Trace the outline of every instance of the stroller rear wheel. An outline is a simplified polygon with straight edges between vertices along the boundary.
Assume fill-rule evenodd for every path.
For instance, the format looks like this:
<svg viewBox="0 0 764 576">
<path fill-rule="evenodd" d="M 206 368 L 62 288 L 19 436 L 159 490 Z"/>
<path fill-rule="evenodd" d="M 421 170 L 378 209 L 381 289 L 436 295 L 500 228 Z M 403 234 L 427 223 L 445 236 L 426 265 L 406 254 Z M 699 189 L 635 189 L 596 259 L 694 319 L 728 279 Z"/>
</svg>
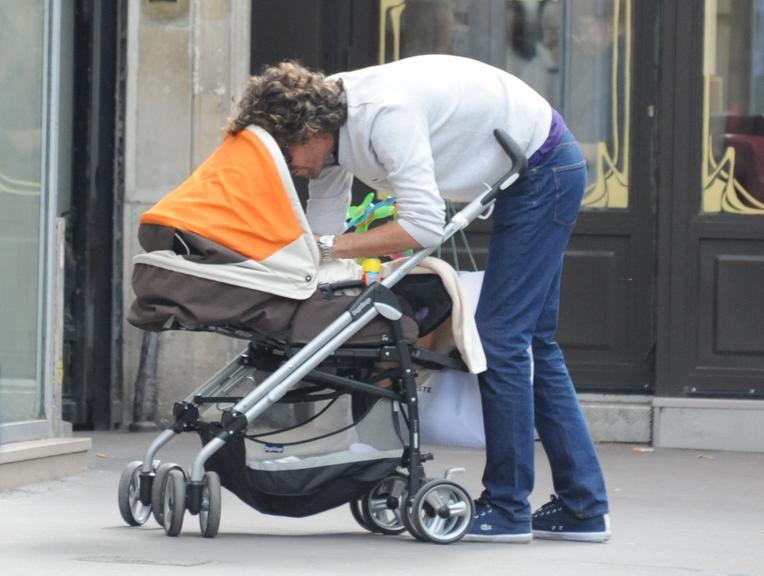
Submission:
<svg viewBox="0 0 764 576">
<path fill-rule="evenodd" d="M 151 505 L 147 506 L 142 503 L 140 499 L 140 483 L 141 481 L 140 474 L 142 466 L 142 461 L 133 461 L 128 464 L 123 471 L 119 481 L 118 494 L 118 504 L 121 515 L 127 524 L 134 526 L 142 525 L 146 522 L 151 514 Z"/>
<path fill-rule="evenodd" d="M 202 499 L 201 508 L 199 514 L 200 527 L 202 536 L 206 538 L 214 538 L 218 533 L 221 515 L 221 482 L 218 474 L 213 471 L 207 471 L 203 478 Z"/>
<path fill-rule="evenodd" d="M 467 491 L 454 482 L 446 480 L 434 480 L 424 485 L 416 494 L 410 509 L 408 519 L 417 534 L 424 539 L 434 543 L 445 544 L 461 539 L 471 527 L 474 514 L 474 504 Z"/>
<path fill-rule="evenodd" d="M 407 529 L 402 519 L 403 510 L 407 497 L 408 478 L 400 474 L 394 474 L 382 480 L 362 499 L 361 504 L 363 515 L 372 531 L 390 535 L 400 534 Z"/>
<path fill-rule="evenodd" d="M 176 536 L 181 532 L 186 505 L 186 482 L 185 475 L 181 468 L 173 468 L 168 472 L 165 480 L 162 485 L 163 525 L 165 531 L 168 536 Z"/>
</svg>

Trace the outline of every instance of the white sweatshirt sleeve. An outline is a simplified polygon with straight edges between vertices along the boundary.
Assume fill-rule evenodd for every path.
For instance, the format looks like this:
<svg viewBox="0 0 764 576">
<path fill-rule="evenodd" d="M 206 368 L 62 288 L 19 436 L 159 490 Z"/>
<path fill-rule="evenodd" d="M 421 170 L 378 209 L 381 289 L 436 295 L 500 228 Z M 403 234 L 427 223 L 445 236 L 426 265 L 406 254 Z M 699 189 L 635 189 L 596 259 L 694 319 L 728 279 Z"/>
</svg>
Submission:
<svg viewBox="0 0 764 576">
<path fill-rule="evenodd" d="M 306 215 L 310 226 L 314 234 L 320 235 L 325 234 L 341 234 L 344 230 L 347 211 L 351 201 L 351 190 L 353 175 L 340 166 L 332 166 L 323 169 L 319 177 L 309 182 L 309 197 L 307 203 Z"/>
<path fill-rule="evenodd" d="M 433 160 L 426 117 L 421 114 L 413 114 L 399 106 L 390 106 L 381 111 L 375 119 L 371 134 L 371 148 L 386 171 L 387 179 L 396 197 L 399 224 L 423 247 L 437 246 L 441 243 L 445 221 L 445 204 L 439 192 L 435 177 Z"/>
</svg>

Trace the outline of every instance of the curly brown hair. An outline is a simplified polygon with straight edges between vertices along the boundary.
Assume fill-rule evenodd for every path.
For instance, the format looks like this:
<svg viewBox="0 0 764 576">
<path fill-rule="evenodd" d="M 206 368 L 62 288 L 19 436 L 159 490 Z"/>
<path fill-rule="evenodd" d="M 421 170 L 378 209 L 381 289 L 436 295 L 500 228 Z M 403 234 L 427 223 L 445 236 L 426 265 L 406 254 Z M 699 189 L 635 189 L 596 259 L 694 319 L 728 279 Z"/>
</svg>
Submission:
<svg viewBox="0 0 764 576">
<path fill-rule="evenodd" d="M 266 68 L 261 75 L 251 77 L 238 104 L 239 114 L 230 118 L 226 127 L 226 133 L 236 134 L 252 124 L 259 126 L 269 132 L 280 145 L 301 144 L 314 134 L 335 132 L 347 120 L 347 109 L 341 80 L 329 80 L 322 73 L 312 71 L 293 61 L 284 61 L 277 65 Z"/>
</svg>

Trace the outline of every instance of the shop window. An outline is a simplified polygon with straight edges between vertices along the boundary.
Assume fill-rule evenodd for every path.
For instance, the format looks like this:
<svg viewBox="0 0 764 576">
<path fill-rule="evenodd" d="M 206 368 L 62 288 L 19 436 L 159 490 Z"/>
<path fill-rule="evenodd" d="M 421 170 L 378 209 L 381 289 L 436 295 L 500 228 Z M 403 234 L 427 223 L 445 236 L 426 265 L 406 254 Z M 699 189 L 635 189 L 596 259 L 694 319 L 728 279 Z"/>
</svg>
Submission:
<svg viewBox="0 0 764 576">
<path fill-rule="evenodd" d="M 764 214 L 764 0 L 705 0 L 703 141 L 702 172 L 703 193 L 702 211 L 708 213 Z"/>
<path fill-rule="evenodd" d="M 447 53 L 476 58 L 511 72 L 533 87 L 561 112 L 582 146 L 589 167 L 589 179 L 583 202 L 585 208 L 629 208 L 629 142 L 631 47 L 631 0 L 380 0 L 380 63 L 425 53 Z"/>
<path fill-rule="evenodd" d="M 44 22 L 44 1 L 30 0 L 23 2 L 0 2 L 0 17 L 4 28 L 0 38 L 0 83 L 4 90 L 0 103 L 0 279 L 0 396 L 0 424 L 32 420 L 43 417 L 42 390 L 38 370 L 41 203 L 43 82 Z"/>
</svg>

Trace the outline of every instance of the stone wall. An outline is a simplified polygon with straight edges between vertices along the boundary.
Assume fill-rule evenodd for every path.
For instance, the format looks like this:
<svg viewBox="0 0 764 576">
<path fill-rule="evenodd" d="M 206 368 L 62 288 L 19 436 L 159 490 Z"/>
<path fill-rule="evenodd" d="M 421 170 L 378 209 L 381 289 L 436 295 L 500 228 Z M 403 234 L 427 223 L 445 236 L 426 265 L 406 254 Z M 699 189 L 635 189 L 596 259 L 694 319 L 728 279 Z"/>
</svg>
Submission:
<svg viewBox="0 0 764 576">
<path fill-rule="evenodd" d="M 223 139 L 222 128 L 249 74 L 250 0 L 178 0 L 174 2 L 130 0 L 128 19 L 128 69 L 125 136 L 126 156 L 124 219 L 124 309 L 126 314 L 134 298 L 130 283 L 133 256 L 141 251 L 137 241 L 137 226 L 141 213 L 184 180 Z M 168 419 L 173 402 L 185 397 L 243 347 L 243 342 L 208 334 L 164 333 L 160 338 L 158 379 L 159 389 L 159 417 L 164 424 Z M 123 423 L 132 422 L 134 385 L 138 371 L 142 336 L 141 331 L 125 323 L 123 348 L 124 406 Z"/>
</svg>

